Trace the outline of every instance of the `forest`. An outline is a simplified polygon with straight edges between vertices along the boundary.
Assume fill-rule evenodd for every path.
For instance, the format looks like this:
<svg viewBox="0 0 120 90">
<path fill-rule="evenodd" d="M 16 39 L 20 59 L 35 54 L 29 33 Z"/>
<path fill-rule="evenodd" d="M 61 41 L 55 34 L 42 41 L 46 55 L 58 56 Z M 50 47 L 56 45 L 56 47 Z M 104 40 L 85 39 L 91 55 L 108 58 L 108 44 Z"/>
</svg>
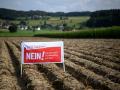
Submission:
<svg viewBox="0 0 120 90">
<path fill-rule="evenodd" d="M 87 26 L 92 27 L 104 27 L 115 26 L 119 26 L 120 24 L 120 9 L 114 9 L 112 10 L 104 10 L 96 11 L 91 13 L 90 18 L 87 22 Z"/>
<path fill-rule="evenodd" d="M 0 17 L 1 19 L 10 20 L 14 20 L 18 18 L 19 17 L 28 17 L 36 15 L 41 16 L 52 16 L 56 17 L 63 16 L 88 16 L 92 13 L 88 11 L 80 12 L 67 12 L 69 13 L 61 12 L 48 12 L 36 10 L 37 11 L 30 10 L 32 11 L 20 11 L 8 9 L 2 8 L 0 8 Z"/>
</svg>

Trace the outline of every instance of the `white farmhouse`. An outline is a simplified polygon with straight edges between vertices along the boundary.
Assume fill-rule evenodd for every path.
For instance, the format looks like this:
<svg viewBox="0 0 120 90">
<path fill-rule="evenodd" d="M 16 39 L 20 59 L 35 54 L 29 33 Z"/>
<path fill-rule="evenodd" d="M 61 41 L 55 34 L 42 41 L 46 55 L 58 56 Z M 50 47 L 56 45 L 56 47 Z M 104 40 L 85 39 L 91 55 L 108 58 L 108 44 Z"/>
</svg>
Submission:
<svg viewBox="0 0 120 90">
<path fill-rule="evenodd" d="M 42 29 L 39 27 L 37 27 L 36 30 L 38 30 L 38 31 Z"/>
</svg>

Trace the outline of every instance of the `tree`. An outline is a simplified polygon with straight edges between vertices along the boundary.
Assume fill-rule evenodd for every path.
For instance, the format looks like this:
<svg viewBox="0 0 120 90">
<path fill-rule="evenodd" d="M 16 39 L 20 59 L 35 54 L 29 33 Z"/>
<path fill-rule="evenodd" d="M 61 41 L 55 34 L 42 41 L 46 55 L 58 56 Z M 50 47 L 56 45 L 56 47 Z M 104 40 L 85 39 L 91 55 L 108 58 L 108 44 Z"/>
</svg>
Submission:
<svg viewBox="0 0 120 90">
<path fill-rule="evenodd" d="M 13 24 L 9 27 L 9 31 L 12 33 L 17 32 L 17 25 Z"/>
<path fill-rule="evenodd" d="M 20 21 L 20 23 L 18 24 L 22 25 L 26 25 L 28 24 L 24 21 Z"/>
<path fill-rule="evenodd" d="M 109 10 L 104 10 L 96 11 L 91 14 L 90 18 L 87 22 L 86 25 L 89 27 L 103 27 L 116 26 L 120 26 L 120 9 L 113 9 Z"/>
</svg>

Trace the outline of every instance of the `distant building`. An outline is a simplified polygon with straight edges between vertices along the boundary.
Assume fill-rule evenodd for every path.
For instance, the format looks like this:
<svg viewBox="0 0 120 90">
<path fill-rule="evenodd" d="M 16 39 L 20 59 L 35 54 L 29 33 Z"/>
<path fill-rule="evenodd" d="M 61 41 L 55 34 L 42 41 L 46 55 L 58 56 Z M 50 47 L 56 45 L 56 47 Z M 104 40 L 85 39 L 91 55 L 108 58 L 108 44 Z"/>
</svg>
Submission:
<svg viewBox="0 0 120 90">
<path fill-rule="evenodd" d="M 37 30 L 41 30 L 39 26 L 37 29 Z"/>
<path fill-rule="evenodd" d="M 44 16 L 34 15 L 27 18 L 30 19 L 42 19 L 43 17 Z"/>
<path fill-rule="evenodd" d="M 28 28 L 28 26 L 26 22 L 25 21 L 21 21 L 18 26 L 18 28 L 20 28 L 22 30 L 27 30 Z"/>
<path fill-rule="evenodd" d="M 64 26 L 62 25 L 59 26 L 60 31 L 64 31 Z"/>
<path fill-rule="evenodd" d="M 2 28 L 2 22 L 0 22 L 0 28 Z"/>
<path fill-rule="evenodd" d="M 28 26 L 26 25 L 18 25 L 18 29 L 19 28 L 22 30 L 27 30 L 28 28 Z"/>
<path fill-rule="evenodd" d="M 0 24 L 0 28 L 4 29 L 8 29 L 11 25 L 11 23 L 7 21 L 2 22 L 1 20 Z"/>
<path fill-rule="evenodd" d="M 41 28 L 38 24 L 37 26 L 33 26 L 34 31 L 35 30 L 39 30 L 37 31 L 41 30 Z"/>
</svg>

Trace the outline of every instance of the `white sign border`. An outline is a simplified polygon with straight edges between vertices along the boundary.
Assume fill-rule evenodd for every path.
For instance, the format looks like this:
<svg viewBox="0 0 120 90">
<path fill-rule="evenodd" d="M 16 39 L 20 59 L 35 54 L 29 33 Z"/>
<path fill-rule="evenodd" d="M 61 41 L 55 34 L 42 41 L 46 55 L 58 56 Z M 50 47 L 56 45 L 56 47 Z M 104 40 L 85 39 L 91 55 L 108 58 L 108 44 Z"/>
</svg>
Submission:
<svg viewBox="0 0 120 90">
<path fill-rule="evenodd" d="M 24 63 L 24 52 L 23 54 L 24 49 L 22 43 L 28 42 L 32 42 L 30 41 L 21 41 L 21 77 L 22 75 L 22 68 L 23 70 L 22 64 L 43 64 L 56 63 L 62 63 L 63 65 L 64 72 L 65 72 L 65 68 L 64 57 L 64 42 L 62 41 L 50 41 L 44 43 L 55 42 L 62 42 L 61 49 L 61 60 L 62 58 L 61 62 L 48 62 L 44 63 L 46 62 L 33 63 Z M 40 43 L 41 43 L 43 42 L 38 42 Z M 37 42 L 33 42 L 36 43 L 37 43 Z"/>
</svg>

